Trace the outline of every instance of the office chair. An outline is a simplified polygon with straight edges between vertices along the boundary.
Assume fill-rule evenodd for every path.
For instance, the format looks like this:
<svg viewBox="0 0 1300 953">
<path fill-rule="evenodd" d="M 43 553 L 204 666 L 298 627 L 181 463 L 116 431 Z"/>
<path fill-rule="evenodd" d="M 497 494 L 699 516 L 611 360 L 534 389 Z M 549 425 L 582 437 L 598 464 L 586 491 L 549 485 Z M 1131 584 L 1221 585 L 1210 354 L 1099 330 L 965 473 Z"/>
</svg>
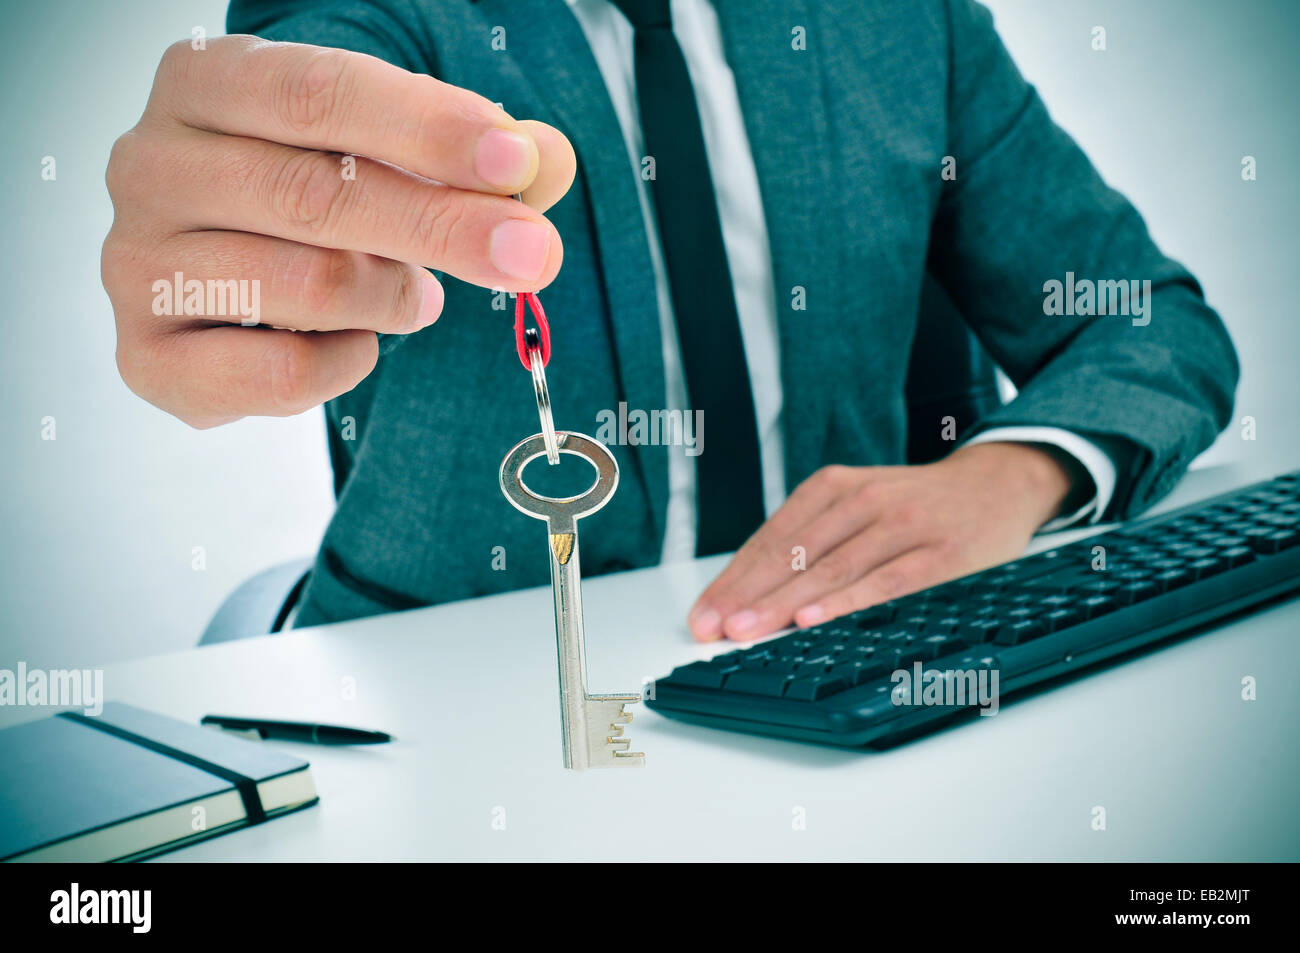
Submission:
<svg viewBox="0 0 1300 953">
<path fill-rule="evenodd" d="M 206 627 L 198 644 L 203 645 L 274 633 L 282 630 L 306 583 L 314 557 L 304 557 L 268 568 L 247 579 L 225 599 Z"/>
<path fill-rule="evenodd" d="M 918 323 L 905 386 L 908 416 L 907 463 L 920 465 L 939 459 L 951 450 L 956 442 L 944 439 L 946 417 L 954 418 L 953 429 L 959 439 L 980 418 L 1001 405 L 994 362 L 963 321 L 959 311 L 944 290 L 927 274 L 922 292 Z M 272 567 L 246 580 L 225 600 L 205 630 L 199 644 L 209 644 L 281 631 L 305 586 L 313 558 L 303 558 Z"/>
</svg>

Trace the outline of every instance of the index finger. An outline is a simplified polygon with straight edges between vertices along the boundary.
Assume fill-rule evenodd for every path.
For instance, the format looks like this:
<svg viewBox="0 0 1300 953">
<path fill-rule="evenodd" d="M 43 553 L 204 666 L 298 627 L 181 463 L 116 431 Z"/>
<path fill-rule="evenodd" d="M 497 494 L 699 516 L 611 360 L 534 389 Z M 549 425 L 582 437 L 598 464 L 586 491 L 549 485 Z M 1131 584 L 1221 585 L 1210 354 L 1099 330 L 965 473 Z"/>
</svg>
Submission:
<svg viewBox="0 0 1300 953">
<path fill-rule="evenodd" d="M 457 188 L 503 194 L 523 192 L 538 174 L 538 146 L 526 128 L 485 97 L 425 75 L 412 73 L 377 58 L 356 52 L 298 44 L 271 42 L 247 35 L 215 38 L 202 50 L 193 50 L 187 42 L 175 43 L 164 55 L 159 74 L 149 103 L 183 124 L 204 130 L 262 139 L 303 148 L 368 156 Z"/>
<path fill-rule="evenodd" d="M 688 625 L 697 639 L 708 640 L 722 637 L 724 620 L 741 607 L 739 596 L 754 589 L 761 591 L 771 587 L 774 580 L 783 577 L 789 570 L 791 557 L 790 545 L 795 535 L 832 507 L 839 497 L 842 482 L 832 468 L 827 468 L 800 484 L 785 502 L 741 547 L 723 571 L 701 594 L 688 614 Z"/>
</svg>

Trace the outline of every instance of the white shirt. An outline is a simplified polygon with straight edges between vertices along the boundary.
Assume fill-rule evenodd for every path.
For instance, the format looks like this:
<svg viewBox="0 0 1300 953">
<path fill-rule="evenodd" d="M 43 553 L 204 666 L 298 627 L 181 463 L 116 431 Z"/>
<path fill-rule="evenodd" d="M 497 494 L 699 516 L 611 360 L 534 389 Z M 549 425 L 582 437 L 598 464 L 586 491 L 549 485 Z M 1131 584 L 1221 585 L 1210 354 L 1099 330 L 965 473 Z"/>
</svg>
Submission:
<svg viewBox="0 0 1300 953">
<path fill-rule="evenodd" d="M 786 498 L 777 305 L 768 235 L 757 175 L 732 72 L 726 61 L 718 15 L 707 0 L 671 0 L 673 32 L 682 50 L 696 98 L 733 287 L 754 402 L 759 442 L 765 510 L 769 517 Z M 637 183 L 656 284 L 663 345 L 667 409 L 687 410 L 687 393 L 668 280 L 649 186 L 639 173 L 645 151 L 636 94 L 632 26 L 610 0 L 567 0 L 587 39 L 606 86 L 622 130 L 631 165 L 629 172 Z M 1078 511 L 1051 521 L 1043 530 L 1057 529 L 1085 519 L 1096 522 L 1107 506 L 1115 487 L 1115 466 L 1108 454 L 1079 434 L 1051 427 L 1005 427 L 988 430 L 967 443 L 1009 441 L 1053 444 L 1077 459 L 1092 477 L 1097 495 Z M 662 559 L 667 562 L 694 558 L 696 538 L 695 459 L 680 448 L 669 448 L 669 494 Z"/>
</svg>

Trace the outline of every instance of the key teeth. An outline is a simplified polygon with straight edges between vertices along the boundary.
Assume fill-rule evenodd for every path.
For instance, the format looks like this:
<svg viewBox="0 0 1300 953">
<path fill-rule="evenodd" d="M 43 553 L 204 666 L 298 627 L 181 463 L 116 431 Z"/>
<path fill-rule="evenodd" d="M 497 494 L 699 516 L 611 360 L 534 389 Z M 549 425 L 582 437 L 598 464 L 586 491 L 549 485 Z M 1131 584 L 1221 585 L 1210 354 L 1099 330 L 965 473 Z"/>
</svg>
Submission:
<svg viewBox="0 0 1300 953">
<path fill-rule="evenodd" d="M 597 742 L 599 728 L 589 736 L 590 762 L 592 767 L 621 766 L 644 766 L 644 753 L 630 751 L 631 740 L 623 735 L 624 728 L 633 718 L 633 713 L 627 710 L 627 705 L 641 701 L 640 695 L 603 695 L 599 696 L 588 696 L 588 702 L 595 703 L 596 711 L 589 716 L 589 723 L 594 725 L 603 723 L 599 713 L 603 710 L 606 718 L 603 744 Z"/>
</svg>

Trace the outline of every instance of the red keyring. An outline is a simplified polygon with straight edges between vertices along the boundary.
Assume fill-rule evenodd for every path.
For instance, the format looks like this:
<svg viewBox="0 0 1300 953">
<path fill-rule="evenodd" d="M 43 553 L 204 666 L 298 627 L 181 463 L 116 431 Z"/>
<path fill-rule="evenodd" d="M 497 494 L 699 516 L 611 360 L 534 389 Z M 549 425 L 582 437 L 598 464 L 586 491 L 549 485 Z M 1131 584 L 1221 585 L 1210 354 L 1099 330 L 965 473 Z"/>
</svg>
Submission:
<svg viewBox="0 0 1300 953">
<path fill-rule="evenodd" d="M 516 337 L 517 353 L 524 369 L 531 372 L 532 368 L 525 338 L 525 300 L 532 311 L 536 322 L 538 335 L 540 341 L 541 359 L 543 367 L 548 364 L 551 352 L 549 325 L 540 301 L 535 293 L 523 292 L 516 295 L 515 316 L 514 328 Z"/>
</svg>

